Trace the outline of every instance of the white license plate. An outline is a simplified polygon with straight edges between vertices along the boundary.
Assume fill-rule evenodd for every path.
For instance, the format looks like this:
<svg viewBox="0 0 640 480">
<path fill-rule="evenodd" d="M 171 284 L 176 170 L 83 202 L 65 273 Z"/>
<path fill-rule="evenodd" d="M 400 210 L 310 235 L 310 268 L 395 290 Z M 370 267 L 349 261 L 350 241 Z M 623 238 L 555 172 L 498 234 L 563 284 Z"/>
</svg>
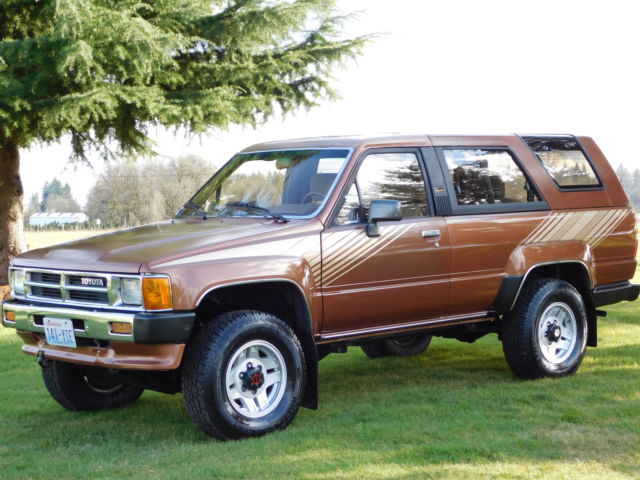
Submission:
<svg viewBox="0 0 640 480">
<path fill-rule="evenodd" d="M 72 321 L 69 319 L 64 319 L 49 317 L 44 317 L 43 321 L 46 339 L 48 344 L 52 345 L 76 348 L 77 346 Z"/>
</svg>

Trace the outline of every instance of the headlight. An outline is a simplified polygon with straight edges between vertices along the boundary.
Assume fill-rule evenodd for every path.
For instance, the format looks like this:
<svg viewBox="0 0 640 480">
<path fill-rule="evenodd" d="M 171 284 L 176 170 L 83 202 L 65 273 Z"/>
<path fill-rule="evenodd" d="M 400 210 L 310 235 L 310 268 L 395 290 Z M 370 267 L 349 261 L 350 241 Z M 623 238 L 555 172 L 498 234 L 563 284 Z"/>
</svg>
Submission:
<svg viewBox="0 0 640 480">
<path fill-rule="evenodd" d="M 123 302 L 128 305 L 142 305 L 142 299 L 141 278 L 129 278 L 125 277 L 121 278 L 120 287 L 120 295 Z"/>
<path fill-rule="evenodd" d="M 24 294 L 25 271 L 21 269 L 9 269 L 9 277 L 10 285 L 12 289 L 14 294 Z"/>
</svg>

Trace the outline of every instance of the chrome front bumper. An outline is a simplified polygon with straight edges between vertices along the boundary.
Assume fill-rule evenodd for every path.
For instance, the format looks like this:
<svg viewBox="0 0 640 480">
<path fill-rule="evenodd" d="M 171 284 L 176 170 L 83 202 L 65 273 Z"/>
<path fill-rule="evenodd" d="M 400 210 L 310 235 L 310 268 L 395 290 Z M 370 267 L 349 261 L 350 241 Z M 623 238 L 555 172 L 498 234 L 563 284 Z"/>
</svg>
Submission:
<svg viewBox="0 0 640 480">
<path fill-rule="evenodd" d="M 49 317 L 73 320 L 75 336 L 81 338 L 120 342 L 143 343 L 163 343 L 182 342 L 189 338 L 195 316 L 195 312 L 163 312 L 159 313 L 106 311 L 100 310 L 48 305 L 38 305 L 9 301 L 0 304 L 0 312 L 3 325 L 17 330 L 44 334 L 43 317 Z M 114 322 L 130 324 L 132 333 L 128 334 L 113 333 L 110 325 Z M 6 315 L 11 311 L 15 316 L 15 321 L 9 321 Z"/>
</svg>

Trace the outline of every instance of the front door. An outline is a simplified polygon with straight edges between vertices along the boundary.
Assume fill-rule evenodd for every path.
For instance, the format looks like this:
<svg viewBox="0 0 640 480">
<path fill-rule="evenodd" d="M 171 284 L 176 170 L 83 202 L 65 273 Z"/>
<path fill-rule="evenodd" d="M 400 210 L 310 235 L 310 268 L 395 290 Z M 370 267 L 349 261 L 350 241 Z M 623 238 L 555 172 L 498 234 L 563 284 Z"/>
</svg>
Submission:
<svg viewBox="0 0 640 480">
<path fill-rule="evenodd" d="M 361 161 L 358 171 L 343 200 L 342 205 L 331 225 L 322 234 L 322 285 L 324 312 L 322 331 L 327 334 L 355 330 L 383 330 L 388 327 L 439 318 L 446 312 L 449 298 L 450 241 L 446 221 L 441 217 L 434 217 L 427 192 L 423 165 L 418 150 L 401 149 L 396 151 L 370 151 Z M 379 222 L 380 237 L 368 237 L 365 229 L 368 210 L 371 200 L 400 200 L 404 218 L 399 221 Z"/>
</svg>

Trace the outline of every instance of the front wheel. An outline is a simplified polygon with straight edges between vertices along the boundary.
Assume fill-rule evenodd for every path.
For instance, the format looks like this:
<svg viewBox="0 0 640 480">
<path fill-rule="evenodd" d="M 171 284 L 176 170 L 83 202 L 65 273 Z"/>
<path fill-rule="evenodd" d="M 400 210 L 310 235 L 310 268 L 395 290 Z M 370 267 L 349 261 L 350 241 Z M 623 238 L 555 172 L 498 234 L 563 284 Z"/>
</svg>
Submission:
<svg viewBox="0 0 640 480">
<path fill-rule="evenodd" d="M 306 376 L 305 358 L 299 342 L 293 331 L 281 320 L 269 314 L 253 311 L 238 311 L 222 314 L 201 330 L 186 352 L 182 372 L 184 398 L 189 415 L 205 433 L 224 440 L 263 435 L 277 429 L 283 429 L 290 423 L 298 411 L 303 395 Z"/>
<path fill-rule="evenodd" d="M 577 290 L 570 283 L 557 279 L 537 279 L 525 286 L 515 308 L 504 317 L 503 348 L 508 363 L 516 375 L 528 379 L 544 377 L 556 377 L 565 376 L 575 373 L 581 364 L 586 349 L 587 333 L 587 317 L 583 299 Z"/>
<path fill-rule="evenodd" d="M 69 410 L 76 411 L 95 411 L 123 406 L 135 402 L 141 395 L 145 389 L 120 383 L 111 376 L 103 368 L 86 367 L 54 360 L 45 360 L 42 367 L 42 374 L 45 385 L 50 394 L 60 405 Z"/>
</svg>

